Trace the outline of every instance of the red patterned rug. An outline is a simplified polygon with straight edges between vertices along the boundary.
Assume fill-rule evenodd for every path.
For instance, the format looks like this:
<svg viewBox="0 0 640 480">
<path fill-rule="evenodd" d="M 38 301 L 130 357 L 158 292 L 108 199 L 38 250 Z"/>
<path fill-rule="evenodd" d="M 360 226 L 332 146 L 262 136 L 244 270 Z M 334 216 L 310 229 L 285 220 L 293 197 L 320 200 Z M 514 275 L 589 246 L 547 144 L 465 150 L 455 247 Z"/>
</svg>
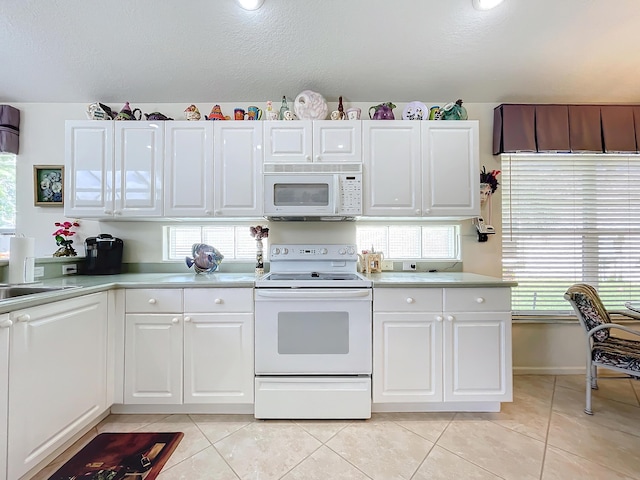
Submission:
<svg viewBox="0 0 640 480">
<path fill-rule="evenodd" d="M 157 476 L 183 437 L 184 433 L 106 433 L 100 434 L 69 460 L 48 479 L 52 480 L 154 480 Z"/>
</svg>

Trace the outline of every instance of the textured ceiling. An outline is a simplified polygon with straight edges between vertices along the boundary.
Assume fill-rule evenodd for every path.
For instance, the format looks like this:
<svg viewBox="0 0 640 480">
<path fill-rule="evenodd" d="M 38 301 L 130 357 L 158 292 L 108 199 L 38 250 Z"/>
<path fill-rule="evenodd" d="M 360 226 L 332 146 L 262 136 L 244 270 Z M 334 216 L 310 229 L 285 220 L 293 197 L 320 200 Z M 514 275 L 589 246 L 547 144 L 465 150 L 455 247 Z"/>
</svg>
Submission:
<svg viewBox="0 0 640 480">
<path fill-rule="evenodd" d="M 466 102 L 640 103 L 640 56 L 638 52 L 638 29 L 640 25 L 640 2 L 636 0 L 507 0 L 493 11 L 477 12 L 469 0 L 265 0 L 264 7 L 252 13 L 240 9 L 233 0 L 106 0 L 0 0 L 0 102 L 113 102 L 125 99 L 137 103 L 261 101 L 295 96 L 305 88 L 320 92 L 331 102 L 341 95 L 349 102 L 376 101 L 449 100 L 462 97 Z"/>
</svg>

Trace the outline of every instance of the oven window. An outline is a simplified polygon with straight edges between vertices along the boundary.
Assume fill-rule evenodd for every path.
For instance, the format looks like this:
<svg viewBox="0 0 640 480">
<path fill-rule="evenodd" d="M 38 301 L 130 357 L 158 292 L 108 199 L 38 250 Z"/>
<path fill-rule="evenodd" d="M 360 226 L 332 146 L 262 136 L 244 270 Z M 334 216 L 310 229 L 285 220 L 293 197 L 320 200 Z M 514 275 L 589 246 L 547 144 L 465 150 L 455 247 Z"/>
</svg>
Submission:
<svg viewBox="0 0 640 480">
<path fill-rule="evenodd" d="M 278 317 L 278 354 L 297 354 L 301 355 L 314 354 L 349 354 L 349 312 L 279 312 Z"/>
<path fill-rule="evenodd" d="M 273 188 L 274 194 L 274 206 L 328 206 L 329 202 L 329 185 L 321 183 L 276 183 Z"/>
</svg>

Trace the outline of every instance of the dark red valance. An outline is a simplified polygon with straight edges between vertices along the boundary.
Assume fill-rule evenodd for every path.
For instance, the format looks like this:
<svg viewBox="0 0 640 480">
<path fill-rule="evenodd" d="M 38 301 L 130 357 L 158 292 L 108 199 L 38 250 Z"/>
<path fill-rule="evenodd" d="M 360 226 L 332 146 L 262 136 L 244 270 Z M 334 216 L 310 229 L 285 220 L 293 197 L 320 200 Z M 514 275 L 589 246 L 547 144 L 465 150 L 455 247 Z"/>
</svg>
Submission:
<svg viewBox="0 0 640 480">
<path fill-rule="evenodd" d="M 19 137 L 20 115 L 20 111 L 17 109 L 8 105 L 0 105 L 0 153 L 10 153 L 17 154 L 19 149 Z"/>
<path fill-rule="evenodd" d="M 557 152 L 638 153 L 640 144 L 640 105 L 567 105 L 545 104 L 502 104 L 494 109 L 493 154 L 524 152 Z"/>
</svg>

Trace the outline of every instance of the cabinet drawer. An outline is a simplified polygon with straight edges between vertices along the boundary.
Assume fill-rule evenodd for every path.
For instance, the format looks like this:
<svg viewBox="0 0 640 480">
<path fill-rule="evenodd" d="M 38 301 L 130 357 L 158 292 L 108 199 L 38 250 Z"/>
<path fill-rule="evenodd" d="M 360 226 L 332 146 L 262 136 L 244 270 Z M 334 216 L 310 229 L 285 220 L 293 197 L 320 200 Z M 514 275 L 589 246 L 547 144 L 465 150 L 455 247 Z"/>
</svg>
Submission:
<svg viewBox="0 0 640 480">
<path fill-rule="evenodd" d="M 511 311 L 511 299 L 510 288 L 444 288 L 444 312 L 455 311 L 470 312 L 493 311 Z"/>
<path fill-rule="evenodd" d="M 442 311 L 442 288 L 379 288 L 373 290 L 373 310 L 377 312 L 385 311 L 390 312 L 415 311 Z"/>
<path fill-rule="evenodd" d="M 249 288 L 194 288 L 184 290 L 184 300 L 185 312 L 192 313 L 244 312 L 254 312 L 254 306 L 253 289 Z"/>
<path fill-rule="evenodd" d="M 125 293 L 125 309 L 127 313 L 154 313 L 165 312 L 169 313 L 176 312 L 182 312 L 182 289 L 127 289 Z"/>
</svg>

